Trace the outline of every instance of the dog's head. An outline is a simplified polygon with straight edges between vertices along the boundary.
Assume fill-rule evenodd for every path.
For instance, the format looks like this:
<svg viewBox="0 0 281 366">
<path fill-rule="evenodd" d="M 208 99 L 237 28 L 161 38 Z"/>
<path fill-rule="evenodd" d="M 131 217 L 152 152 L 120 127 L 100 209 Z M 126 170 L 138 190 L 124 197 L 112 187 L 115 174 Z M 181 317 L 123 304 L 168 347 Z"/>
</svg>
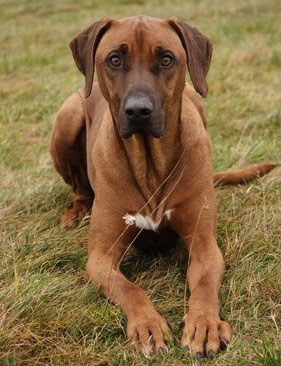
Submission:
<svg viewBox="0 0 281 366">
<path fill-rule="evenodd" d="M 87 98 L 91 93 L 95 65 L 101 91 L 104 97 L 108 101 L 113 118 L 117 123 L 122 137 L 127 138 L 136 133 L 150 134 L 155 137 L 161 137 L 165 130 L 167 121 L 172 114 L 180 110 L 182 94 L 184 88 L 186 65 L 196 91 L 206 98 L 208 90 L 206 77 L 210 64 L 212 52 L 211 41 L 196 29 L 183 22 L 174 19 L 164 20 L 140 16 L 118 20 L 105 19 L 94 23 L 71 41 L 70 45 L 76 65 L 85 77 L 85 92 Z"/>
</svg>

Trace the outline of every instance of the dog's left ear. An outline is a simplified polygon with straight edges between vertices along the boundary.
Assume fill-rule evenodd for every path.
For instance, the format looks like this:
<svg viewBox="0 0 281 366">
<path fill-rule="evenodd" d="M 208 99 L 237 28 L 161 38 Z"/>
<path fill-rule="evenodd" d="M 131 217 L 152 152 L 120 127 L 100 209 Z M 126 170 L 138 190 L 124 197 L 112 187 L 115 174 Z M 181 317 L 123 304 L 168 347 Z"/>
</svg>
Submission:
<svg viewBox="0 0 281 366">
<path fill-rule="evenodd" d="M 205 98 L 208 92 L 208 85 L 206 80 L 206 76 L 208 72 L 211 60 L 213 47 L 211 41 L 205 36 L 196 29 L 190 26 L 183 21 L 177 20 L 172 18 L 172 19 L 167 20 L 168 24 L 175 30 L 179 37 L 181 41 L 186 53 L 188 70 L 193 84 L 195 89 L 201 96 Z"/>
<path fill-rule="evenodd" d="M 98 45 L 102 37 L 111 25 L 112 21 L 108 18 L 96 22 L 91 25 L 75 37 L 69 44 L 76 64 L 81 73 L 85 76 L 85 94 L 87 98 L 91 93 L 93 81 L 94 74 L 95 60 L 95 56 Z"/>
</svg>

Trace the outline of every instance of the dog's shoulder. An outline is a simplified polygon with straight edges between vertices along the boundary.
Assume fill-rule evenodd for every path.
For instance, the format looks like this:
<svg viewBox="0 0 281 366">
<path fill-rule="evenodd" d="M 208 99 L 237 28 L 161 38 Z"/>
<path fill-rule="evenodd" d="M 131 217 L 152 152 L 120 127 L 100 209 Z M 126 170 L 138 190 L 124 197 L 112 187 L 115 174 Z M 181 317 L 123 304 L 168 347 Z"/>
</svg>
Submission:
<svg viewBox="0 0 281 366">
<path fill-rule="evenodd" d="M 207 128 L 207 121 L 206 119 L 203 105 L 201 101 L 201 97 L 199 95 L 192 86 L 187 83 L 186 82 L 183 94 L 183 104 L 185 103 L 186 105 L 187 100 L 190 104 L 190 101 L 198 112 L 200 116 L 202 121 L 205 128 Z"/>
</svg>

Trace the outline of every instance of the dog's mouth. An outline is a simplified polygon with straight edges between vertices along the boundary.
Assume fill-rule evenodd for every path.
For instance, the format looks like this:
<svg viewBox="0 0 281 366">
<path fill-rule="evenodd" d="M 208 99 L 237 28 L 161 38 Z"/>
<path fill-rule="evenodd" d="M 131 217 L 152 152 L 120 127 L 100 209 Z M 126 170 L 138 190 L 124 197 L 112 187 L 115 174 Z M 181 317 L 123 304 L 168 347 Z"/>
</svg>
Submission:
<svg viewBox="0 0 281 366">
<path fill-rule="evenodd" d="M 147 126 L 143 125 L 145 126 L 138 126 L 132 127 L 128 129 L 125 128 L 125 129 L 121 127 L 120 130 L 121 136 L 126 139 L 134 135 L 135 134 L 139 134 L 144 136 L 148 136 L 150 135 L 154 137 L 155 138 L 159 138 L 163 137 L 163 132 L 164 132 L 162 127 L 154 128 L 150 127 L 152 126 Z"/>
<path fill-rule="evenodd" d="M 143 121 L 137 120 L 132 123 L 123 115 L 122 116 L 119 125 L 119 130 L 122 138 L 126 139 L 129 138 L 135 134 L 138 134 L 144 136 L 151 136 L 158 139 L 163 137 L 165 131 L 164 114 L 165 113 L 161 112 L 155 115 L 148 119 Z"/>
</svg>

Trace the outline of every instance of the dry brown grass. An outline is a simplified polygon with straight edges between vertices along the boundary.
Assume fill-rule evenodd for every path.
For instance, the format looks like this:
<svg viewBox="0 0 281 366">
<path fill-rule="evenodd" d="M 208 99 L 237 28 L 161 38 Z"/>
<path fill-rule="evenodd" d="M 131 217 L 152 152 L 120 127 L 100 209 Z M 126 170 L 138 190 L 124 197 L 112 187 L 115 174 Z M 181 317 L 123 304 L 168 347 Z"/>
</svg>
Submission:
<svg viewBox="0 0 281 366">
<path fill-rule="evenodd" d="M 198 364 L 179 346 L 180 332 L 176 326 L 183 314 L 184 281 L 187 254 L 180 244 L 173 252 L 154 257 L 130 251 L 121 266 L 127 275 L 147 290 L 157 308 L 172 324 L 177 342 L 168 354 L 151 362 L 139 354 L 132 353 L 125 337 L 125 318 L 118 308 L 108 303 L 96 289 L 86 283 L 84 276 L 87 246 L 88 220 L 73 230 L 62 230 L 59 226 L 59 217 L 72 199 L 70 191 L 54 171 L 48 151 L 51 122 L 62 101 L 74 90 L 83 84 L 82 77 L 75 68 L 67 44 L 74 35 L 94 20 L 104 16 L 120 17 L 136 14 L 146 14 L 160 17 L 179 16 L 195 25 L 214 41 L 214 57 L 209 76 L 210 94 L 205 103 L 209 122 L 209 129 L 214 145 L 214 165 L 217 170 L 264 161 L 280 162 L 281 140 L 281 81 L 280 77 L 281 57 L 281 9 L 279 0 L 230 0 L 196 1 L 164 0 L 81 1 L 25 0 L 0 0 L 1 73 L 0 176 L 0 248 L 1 254 L 0 287 L 0 366 L 141 365 L 175 365 Z M 235 366 L 247 365 L 277 366 L 281 365 L 280 334 L 280 310 L 281 180 L 280 169 L 276 169 L 268 176 L 245 186 L 218 189 L 218 207 L 219 211 L 218 240 L 226 259 L 227 269 L 221 293 L 222 303 L 222 314 L 233 326 L 234 338 L 228 350 L 205 364 Z"/>
</svg>

